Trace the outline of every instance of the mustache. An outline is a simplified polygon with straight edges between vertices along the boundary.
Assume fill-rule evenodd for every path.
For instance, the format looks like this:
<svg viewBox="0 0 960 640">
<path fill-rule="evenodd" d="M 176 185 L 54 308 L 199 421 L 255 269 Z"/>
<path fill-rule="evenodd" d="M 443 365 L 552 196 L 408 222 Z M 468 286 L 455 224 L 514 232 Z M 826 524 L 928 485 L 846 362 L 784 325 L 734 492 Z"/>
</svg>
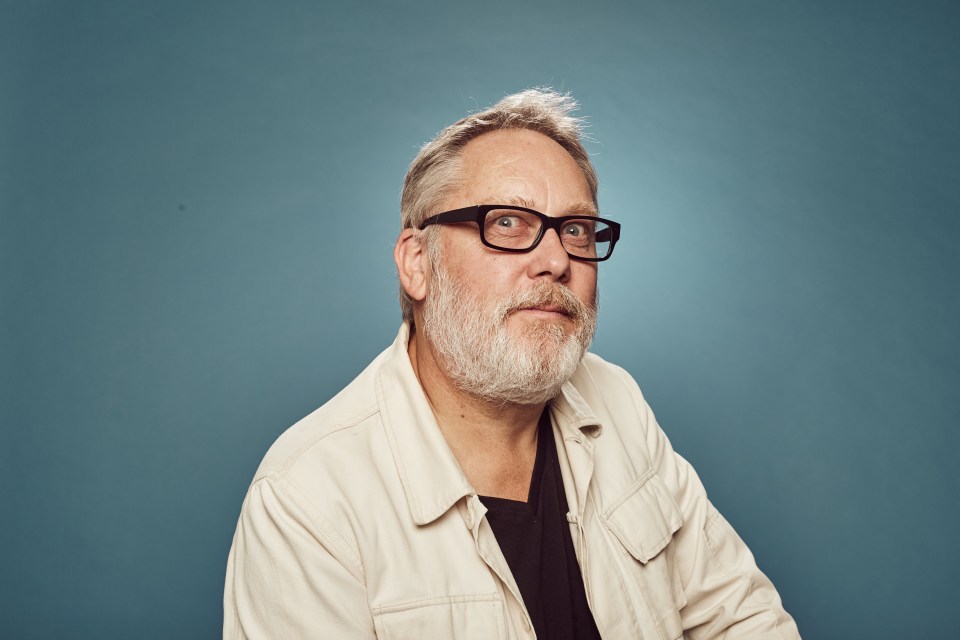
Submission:
<svg viewBox="0 0 960 640">
<path fill-rule="evenodd" d="M 541 283 L 514 294 L 500 305 L 501 319 L 505 319 L 510 313 L 520 309 L 535 307 L 546 307 L 564 313 L 574 320 L 579 320 L 592 312 L 593 306 L 588 307 L 568 288 L 560 284 Z"/>
</svg>

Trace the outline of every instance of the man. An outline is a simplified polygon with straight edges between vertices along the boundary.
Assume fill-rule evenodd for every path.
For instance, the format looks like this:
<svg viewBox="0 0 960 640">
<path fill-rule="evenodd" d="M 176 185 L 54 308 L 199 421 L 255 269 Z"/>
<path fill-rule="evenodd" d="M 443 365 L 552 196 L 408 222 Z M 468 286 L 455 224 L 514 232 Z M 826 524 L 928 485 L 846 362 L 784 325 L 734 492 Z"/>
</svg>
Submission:
<svg viewBox="0 0 960 640">
<path fill-rule="evenodd" d="M 405 322 L 393 344 L 341 393 L 282 435 L 264 459 L 245 500 L 228 563 L 225 602 L 225 638 L 645 638 L 799 638 L 796 626 L 742 541 L 709 502 L 693 469 L 673 451 L 629 374 L 586 351 L 595 329 L 598 263 L 610 256 L 619 237 L 619 224 L 601 217 L 597 207 L 597 178 L 582 143 L 572 99 L 545 90 L 522 92 L 448 127 L 422 149 L 407 173 L 401 202 L 402 228 L 395 250 Z"/>
</svg>

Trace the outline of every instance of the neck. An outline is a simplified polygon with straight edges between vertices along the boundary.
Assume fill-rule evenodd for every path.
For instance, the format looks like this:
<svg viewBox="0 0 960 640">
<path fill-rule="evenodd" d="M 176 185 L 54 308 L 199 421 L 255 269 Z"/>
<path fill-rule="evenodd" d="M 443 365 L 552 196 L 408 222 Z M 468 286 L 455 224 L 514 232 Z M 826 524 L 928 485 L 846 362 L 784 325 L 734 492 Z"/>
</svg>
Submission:
<svg viewBox="0 0 960 640">
<path fill-rule="evenodd" d="M 545 404 L 526 405 L 506 404 L 491 401 L 468 394 L 457 387 L 446 374 L 443 366 L 429 342 L 416 333 L 412 333 L 407 347 L 410 361 L 434 413 L 441 431 L 462 469 L 479 494 L 525 501 L 536 455 L 537 428 Z"/>
</svg>

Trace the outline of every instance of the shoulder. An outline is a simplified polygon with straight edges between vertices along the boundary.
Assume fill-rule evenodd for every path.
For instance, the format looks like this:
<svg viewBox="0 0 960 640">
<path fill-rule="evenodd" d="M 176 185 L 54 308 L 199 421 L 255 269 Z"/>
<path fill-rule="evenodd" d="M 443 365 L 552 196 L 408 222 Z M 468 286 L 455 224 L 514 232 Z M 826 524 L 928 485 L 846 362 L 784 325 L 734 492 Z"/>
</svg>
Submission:
<svg viewBox="0 0 960 640">
<path fill-rule="evenodd" d="M 646 408 L 646 403 L 638 385 L 632 376 L 623 368 L 607 361 L 596 354 L 588 352 L 570 381 L 574 387 L 583 397 L 586 402 L 592 406 L 597 402 L 604 403 L 617 400 L 630 402 L 636 404 L 638 408 Z"/>
<path fill-rule="evenodd" d="M 567 395 L 571 404 L 580 403 L 581 412 L 593 416 L 607 437 L 600 440 L 616 441 L 616 447 L 625 447 L 629 450 L 639 450 L 649 448 L 658 448 L 662 433 L 652 411 L 634 378 L 623 368 L 607 361 L 595 354 L 587 353 L 570 382 L 574 392 Z"/>
<path fill-rule="evenodd" d="M 359 576 L 363 572 L 358 568 L 362 532 L 371 528 L 369 513 L 388 513 L 402 498 L 402 489 L 384 427 L 383 412 L 377 400 L 377 381 L 381 364 L 378 358 L 336 396 L 289 428 L 275 441 L 264 457 L 248 490 L 241 517 L 254 520 L 267 518 L 292 531 L 301 528 L 337 551 L 338 557 Z"/>
<path fill-rule="evenodd" d="M 382 354 L 370 364 L 349 384 L 330 400 L 300 420 L 281 434 L 266 453 L 254 477 L 254 483 L 268 476 L 285 478 L 297 474 L 298 468 L 308 467 L 316 474 L 338 460 L 360 453 L 365 448 L 356 446 L 358 438 L 364 440 L 374 436 L 380 422 L 375 383 L 377 372 L 383 358 Z"/>
</svg>

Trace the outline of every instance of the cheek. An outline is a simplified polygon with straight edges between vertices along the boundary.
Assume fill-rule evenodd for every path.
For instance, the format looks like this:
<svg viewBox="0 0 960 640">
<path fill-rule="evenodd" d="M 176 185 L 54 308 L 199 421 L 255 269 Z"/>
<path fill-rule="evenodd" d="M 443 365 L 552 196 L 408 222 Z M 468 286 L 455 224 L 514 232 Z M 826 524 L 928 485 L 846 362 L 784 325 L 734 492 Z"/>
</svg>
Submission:
<svg viewBox="0 0 960 640">
<path fill-rule="evenodd" d="M 584 268 L 572 270 L 571 288 L 585 304 L 594 304 L 596 300 L 597 284 L 597 271 L 595 266 L 591 265 L 579 263 L 576 265 Z"/>
<path fill-rule="evenodd" d="M 509 294 L 526 285 L 524 281 L 526 272 L 524 260 L 520 259 L 525 254 L 513 254 L 493 251 L 481 246 L 481 249 L 462 253 L 456 267 L 457 273 L 462 282 L 472 284 L 475 291 L 487 291 L 492 296 L 499 297 L 504 294 Z"/>
</svg>

